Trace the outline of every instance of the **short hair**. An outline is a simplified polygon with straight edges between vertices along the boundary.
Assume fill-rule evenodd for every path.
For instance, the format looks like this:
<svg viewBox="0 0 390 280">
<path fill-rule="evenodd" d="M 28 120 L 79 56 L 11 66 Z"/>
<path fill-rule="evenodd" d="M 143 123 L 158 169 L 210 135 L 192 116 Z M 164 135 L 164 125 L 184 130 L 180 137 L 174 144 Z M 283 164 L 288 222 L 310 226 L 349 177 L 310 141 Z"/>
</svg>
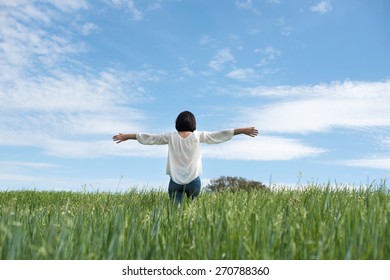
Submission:
<svg viewBox="0 0 390 280">
<path fill-rule="evenodd" d="M 178 132 L 185 131 L 190 131 L 192 132 L 196 130 L 196 121 L 195 117 L 191 112 L 187 111 L 184 111 L 180 113 L 176 119 L 176 123 L 175 127 Z"/>
</svg>

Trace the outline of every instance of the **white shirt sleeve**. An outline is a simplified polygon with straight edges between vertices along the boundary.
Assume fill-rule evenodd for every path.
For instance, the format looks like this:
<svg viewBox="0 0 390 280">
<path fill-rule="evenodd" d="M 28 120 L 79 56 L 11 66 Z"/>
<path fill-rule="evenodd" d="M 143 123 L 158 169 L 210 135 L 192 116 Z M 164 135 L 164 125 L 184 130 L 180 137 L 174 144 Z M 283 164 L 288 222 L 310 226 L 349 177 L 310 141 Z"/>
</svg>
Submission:
<svg viewBox="0 0 390 280">
<path fill-rule="evenodd" d="M 212 144 L 216 144 L 224 142 L 230 140 L 234 135 L 234 129 L 227 129 L 225 130 L 213 132 L 208 132 L 204 131 L 200 132 L 199 137 L 200 142 L 203 143 Z"/>
<path fill-rule="evenodd" d="M 137 134 L 136 135 L 136 139 L 137 139 L 139 143 L 146 145 L 161 145 L 168 144 L 168 141 L 170 133 L 160 134 L 151 134 L 143 133 L 139 133 Z"/>
</svg>

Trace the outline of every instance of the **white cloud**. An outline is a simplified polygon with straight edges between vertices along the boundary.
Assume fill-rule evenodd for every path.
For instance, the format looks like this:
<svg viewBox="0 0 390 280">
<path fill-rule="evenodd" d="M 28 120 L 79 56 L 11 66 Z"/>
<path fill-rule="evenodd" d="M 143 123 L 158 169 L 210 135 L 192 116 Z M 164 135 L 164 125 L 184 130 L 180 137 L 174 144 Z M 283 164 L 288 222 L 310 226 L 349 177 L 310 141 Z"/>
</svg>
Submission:
<svg viewBox="0 0 390 280">
<path fill-rule="evenodd" d="M 293 27 L 288 25 L 287 24 L 284 18 L 285 17 L 279 17 L 277 20 L 277 24 L 281 29 L 281 35 L 286 36 L 286 37 L 290 35 L 291 35 L 292 31 L 293 31 Z"/>
<path fill-rule="evenodd" d="M 12 189 L 12 185 L 11 187 L 7 184 L 15 184 L 17 188 L 18 187 L 20 188 L 19 184 L 23 184 L 27 183 L 30 184 L 30 185 L 40 181 L 35 175 L 25 175 L 21 173 L 0 173 L 0 181 L 2 182 L 2 186 L 0 186 L 0 190 L 7 190 Z M 56 181 L 52 182 L 55 183 L 55 182 Z"/>
<path fill-rule="evenodd" d="M 200 40 L 199 43 L 202 49 L 216 48 L 215 47 L 217 46 L 216 39 L 211 36 L 207 35 L 203 35 Z"/>
<path fill-rule="evenodd" d="M 375 147 L 376 152 L 370 156 L 366 156 L 364 157 L 345 160 L 341 160 L 330 162 L 332 164 L 348 166 L 365 168 L 386 170 L 390 170 L 390 146 L 389 137 L 384 135 L 389 135 L 389 132 L 382 128 L 383 129 L 372 130 L 371 135 L 375 135 L 374 137 L 376 140 L 377 147 Z"/>
<path fill-rule="evenodd" d="M 262 31 L 258 28 L 251 28 L 253 29 L 249 29 L 246 33 L 249 35 L 254 36 L 260 33 Z"/>
<path fill-rule="evenodd" d="M 247 68 L 245 69 L 237 69 L 232 71 L 227 74 L 227 76 L 233 79 L 242 80 L 246 80 L 250 79 L 253 75 L 254 74 L 254 70 L 251 68 Z"/>
<path fill-rule="evenodd" d="M 258 53 L 263 55 L 263 57 L 260 62 L 255 66 L 261 66 L 259 67 L 265 66 L 271 63 L 276 59 L 282 55 L 282 51 L 271 46 L 267 46 L 266 48 L 258 48 L 253 51 L 256 53 Z"/>
<path fill-rule="evenodd" d="M 86 36 L 92 34 L 90 33 L 96 32 L 100 30 L 101 30 L 98 26 L 93 23 L 89 22 L 86 23 L 81 26 L 81 33 Z"/>
<path fill-rule="evenodd" d="M 22 167 L 26 167 L 36 169 L 37 169 L 58 168 L 59 166 L 55 164 L 49 163 L 35 162 L 15 161 L 0 161 L 0 165 L 3 169 L 5 167 L 11 169 L 17 167 L 17 168 Z"/>
<path fill-rule="evenodd" d="M 236 49 L 241 50 L 243 50 L 244 47 L 243 46 L 242 40 L 241 40 L 240 36 L 239 36 L 235 34 L 230 34 L 228 37 L 231 42 L 236 46 Z"/>
<path fill-rule="evenodd" d="M 329 0 L 324 0 L 322 1 L 321 1 L 315 5 L 311 6 L 311 11 L 318 13 L 323 14 L 330 12 L 332 9 L 331 1 Z"/>
<path fill-rule="evenodd" d="M 38 184 L 38 182 L 46 181 L 48 180 L 41 177 L 36 173 L 42 172 L 53 171 L 58 170 L 62 166 L 55 164 L 42 162 L 20 161 L 0 161 L 0 180 L 2 183 L 0 190 L 4 190 L 11 189 L 14 187 L 20 188 L 20 185 L 24 185 L 27 183 L 32 188 Z M 60 180 L 52 180 L 52 186 Z"/>
<path fill-rule="evenodd" d="M 0 22 L 1 26 L 0 33 L 1 40 L 0 45 L 0 72 L 5 73 L 10 66 L 21 67 L 30 67 L 31 70 L 36 68 L 38 63 L 40 67 L 45 66 L 52 66 L 69 58 L 68 55 L 73 55 L 82 52 L 84 48 L 82 43 L 73 42 L 70 36 L 64 32 L 55 32 L 53 36 L 51 28 L 57 31 L 61 30 L 61 25 L 57 23 L 61 17 L 61 11 L 49 6 L 35 6 L 30 3 L 25 5 L 7 6 L 0 10 Z M 70 6 L 74 9 L 81 8 L 81 6 Z M 64 25 L 68 28 L 66 21 Z"/>
<path fill-rule="evenodd" d="M 89 138 L 109 137 L 115 133 L 126 131 L 138 131 L 147 125 L 147 119 L 143 112 L 132 108 L 129 104 L 133 104 L 142 100 L 143 93 L 139 92 L 139 83 L 147 83 L 150 78 L 146 73 L 128 73 L 116 73 L 111 71 L 89 77 L 74 75 L 67 73 L 61 73 L 55 78 L 40 77 L 33 79 L 17 79 L 14 86 L 10 87 L 9 83 L 0 83 L 0 114 L 2 121 L 0 125 L 0 144 L 9 145 L 35 146 L 46 150 L 50 149 L 50 154 L 55 154 L 54 149 L 62 156 L 67 144 L 78 139 L 85 142 L 85 146 L 95 147 L 86 149 L 83 145 L 79 146 L 86 151 L 93 149 L 99 150 L 99 145 L 95 145 Z M 52 139 L 58 140 L 61 145 L 52 145 Z M 13 140 L 15 134 L 20 136 L 18 141 Z"/>
<path fill-rule="evenodd" d="M 236 7 L 241 10 L 248 10 L 252 12 L 257 15 L 261 14 L 260 13 L 253 5 L 253 1 L 251 0 L 236 0 Z"/>
<path fill-rule="evenodd" d="M 189 76 L 195 76 L 195 71 L 189 67 L 187 66 L 185 66 L 181 68 L 180 67 L 180 71 Z"/>
<path fill-rule="evenodd" d="M 250 119 L 261 129 L 268 132 L 289 133 L 300 133 L 323 132 L 339 127 L 350 128 L 373 127 L 390 127 L 390 110 L 387 108 L 390 103 L 390 81 L 382 82 L 357 82 L 347 81 L 342 83 L 337 82 L 312 86 L 301 86 L 269 87 L 247 88 L 242 93 L 248 93 L 252 95 L 267 96 L 272 96 L 280 99 L 267 105 L 249 108 L 246 108 L 243 112 L 243 119 L 247 120 Z"/>
<path fill-rule="evenodd" d="M 336 163 L 349 166 L 360 167 L 370 168 L 379 169 L 390 170 L 390 157 L 384 157 L 380 158 L 368 158 L 349 160 L 340 161 L 336 162 Z"/>
<path fill-rule="evenodd" d="M 148 120 L 143 112 L 133 108 L 137 103 L 148 101 L 147 85 L 158 80 L 161 74 L 150 68 L 138 71 L 118 71 L 110 68 L 99 72 L 90 70 L 72 59 L 84 50 L 72 35 L 79 30 L 69 28 L 67 19 L 62 21 L 66 14 L 87 8 L 85 1 L 53 1 L 46 5 L 24 4 L 20 6 L 1 3 L 4 9 L 0 9 L 0 35 L 2 39 L 0 43 L 0 117 L 0 145 L 36 147 L 51 155 L 74 157 L 102 155 L 100 138 L 110 139 L 112 134 L 124 131 L 138 131 L 147 127 Z M 85 28 L 87 33 L 98 27 L 92 23 Z M 46 19 L 39 18 L 45 13 Z M 81 26 L 78 22 L 73 26 Z"/>
<path fill-rule="evenodd" d="M 154 3 L 149 3 L 148 6 L 148 10 L 152 11 L 156 11 L 161 9 L 162 8 L 160 2 L 152 2 Z"/>
<path fill-rule="evenodd" d="M 144 13 L 135 5 L 134 0 L 105 0 L 106 2 L 107 3 L 112 5 L 117 8 L 122 8 L 129 12 L 130 12 L 131 16 L 132 19 L 136 21 L 142 20 L 144 17 Z"/>
<path fill-rule="evenodd" d="M 61 0 L 48 0 L 48 2 L 55 6 L 59 9 L 65 12 L 69 12 L 76 11 L 82 9 L 87 9 L 88 7 L 88 5 L 86 1 L 84 0 L 69 0 L 65 1 Z"/>
<path fill-rule="evenodd" d="M 289 160 L 301 158 L 317 156 L 327 151 L 321 148 L 317 148 L 309 146 L 295 139 L 259 135 L 257 138 L 240 139 L 237 137 L 229 142 L 223 143 L 217 146 L 213 145 L 207 145 L 203 146 L 203 153 L 205 157 L 235 160 Z"/>
<path fill-rule="evenodd" d="M 252 0 L 237 0 L 236 2 L 236 6 L 241 9 L 251 9 L 253 5 Z"/>
<path fill-rule="evenodd" d="M 381 139 L 380 140 L 381 144 L 383 147 L 390 148 L 390 137 L 385 137 Z"/>
<path fill-rule="evenodd" d="M 23 77 L 25 76 L 14 77 L 13 82 L 0 82 L 0 100 L 2 100 L 0 107 L 7 111 L 10 107 L 14 110 L 36 110 L 62 112 L 94 112 L 102 110 L 120 109 L 120 106 L 130 102 L 133 103 L 144 99 L 144 89 L 141 87 L 142 83 L 154 81 L 157 77 L 149 71 L 118 72 L 112 69 L 108 69 L 107 71 L 96 74 L 89 73 L 89 74 L 80 75 L 67 72 L 58 72 L 51 76 Z"/>
<path fill-rule="evenodd" d="M 87 9 L 88 5 L 86 1 L 84 0 L 69 0 L 65 1 L 61 0 L 46 0 L 44 1 L 39 1 L 44 4 L 50 4 L 56 8 L 64 12 L 71 12 L 83 9 Z M 0 6 L 11 7 L 16 7 L 19 9 L 28 9 L 32 8 L 31 4 L 36 4 L 33 2 L 38 2 L 38 1 L 24 0 L 1 0 L 0 2 Z"/>
<path fill-rule="evenodd" d="M 234 61 L 234 57 L 231 53 L 230 49 L 229 48 L 226 48 L 219 50 L 217 53 L 213 58 L 208 64 L 208 66 L 217 71 L 222 70 L 225 64 L 229 62 Z"/>
</svg>

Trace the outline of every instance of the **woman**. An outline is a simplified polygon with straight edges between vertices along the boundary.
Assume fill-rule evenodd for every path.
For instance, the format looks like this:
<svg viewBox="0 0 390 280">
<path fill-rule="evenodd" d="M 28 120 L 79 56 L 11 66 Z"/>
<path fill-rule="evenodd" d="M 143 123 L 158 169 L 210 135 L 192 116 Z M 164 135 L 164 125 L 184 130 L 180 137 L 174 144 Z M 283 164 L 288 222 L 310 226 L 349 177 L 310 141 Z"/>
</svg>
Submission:
<svg viewBox="0 0 390 280">
<path fill-rule="evenodd" d="M 194 115 L 188 111 L 184 111 L 179 114 L 176 120 L 176 128 L 177 132 L 166 133 L 162 134 L 148 134 L 144 133 L 132 134 L 120 134 L 113 136 L 113 140 L 117 142 L 117 144 L 127 140 L 138 140 L 139 143 L 146 145 L 159 145 L 168 144 L 168 155 L 166 172 L 170 177 L 168 191 L 170 198 L 174 200 L 178 203 L 182 201 L 184 192 L 190 198 L 194 198 L 198 196 L 200 192 L 201 186 L 200 176 L 202 172 L 201 152 L 200 143 L 215 144 L 221 143 L 230 140 L 234 135 L 243 134 L 253 137 L 258 136 L 258 130 L 254 127 L 230 129 L 214 132 L 196 131 L 196 120 Z"/>
</svg>

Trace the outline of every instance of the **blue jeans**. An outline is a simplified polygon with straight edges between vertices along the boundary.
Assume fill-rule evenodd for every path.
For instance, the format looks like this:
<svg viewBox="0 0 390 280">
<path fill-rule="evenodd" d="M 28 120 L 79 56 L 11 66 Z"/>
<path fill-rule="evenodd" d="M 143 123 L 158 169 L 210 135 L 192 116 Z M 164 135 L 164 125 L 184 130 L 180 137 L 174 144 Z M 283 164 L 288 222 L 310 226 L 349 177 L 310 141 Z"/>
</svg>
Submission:
<svg viewBox="0 0 390 280">
<path fill-rule="evenodd" d="M 170 180 L 168 190 L 169 197 L 177 203 L 181 203 L 183 199 L 183 194 L 186 194 L 187 197 L 193 199 L 197 197 L 200 193 L 201 185 L 201 181 L 199 176 L 189 183 L 184 185 L 182 185 L 175 183 L 171 178 Z"/>
</svg>

